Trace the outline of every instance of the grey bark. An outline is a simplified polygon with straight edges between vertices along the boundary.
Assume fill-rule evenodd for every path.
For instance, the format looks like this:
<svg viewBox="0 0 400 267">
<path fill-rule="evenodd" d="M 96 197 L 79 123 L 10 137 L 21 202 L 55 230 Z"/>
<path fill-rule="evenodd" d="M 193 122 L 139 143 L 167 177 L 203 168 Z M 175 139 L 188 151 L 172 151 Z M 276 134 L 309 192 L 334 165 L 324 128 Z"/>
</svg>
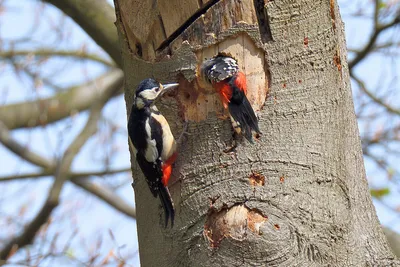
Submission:
<svg viewBox="0 0 400 267">
<path fill-rule="evenodd" d="M 181 9 L 170 13 L 163 5 L 167 2 L 173 7 L 176 1 L 158 1 L 154 6 L 148 1 L 115 1 L 118 27 L 121 41 L 126 79 L 125 95 L 128 115 L 131 107 L 134 89 L 139 81 L 147 75 L 160 79 L 179 80 L 180 86 L 176 97 L 163 100 L 159 107 L 170 122 L 174 133 L 178 134 L 182 115 L 190 121 L 189 130 L 191 134 L 181 150 L 170 188 L 177 212 L 176 223 L 173 229 L 162 229 L 160 202 L 152 197 L 146 184 L 132 157 L 140 257 L 142 266 L 393 266 L 399 265 L 389 248 L 380 226 L 370 197 L 366 180 L 359 135 L 352 99 L 346 53 L 343 25 L 335 1 L 287 0 L 266 2 L 264 11 L 256 12 L 252 1 L 218 1 L 201 17 L 193 23 L 163 51 L 155 51 L 161 42 L 173 33 L 167 29 L 171 24 L 182 25 L 188 18 Z M 195 76 L 195 70 L 209 48 L 217 53 L 227 39 L 247 48 L 265 64 L 261 67 L 269 84 L 269 97 L 260 102 L 263 98 L 252 97 L 253 105 L 259 108 L 261 139 L 253 145 L 241 141 L 235 153 L 223 153 L 231 141 L 232 131 L 229 120 L 221 120 L 217 114 L 221 110 L 218 102 L 207 103 L 207 107 L 198 104 L 212 95 L 204 91 Z M 163 38 L 150 26 L 158 23 L 164 26 Z M 250 95 L 262 94 L 264 86 L 248 88 Z M 186 1 L 182 9 L 191 7 L 190 3 L 197 3 L 200 10 L 202 1 Z M 141 24 L 149 25 L 147 35 L 139 31 Z M 268 31 L 260 31 L 258 23 L 264 23 Z M 135 21 L 134 12 L 145 14 Z"/>
<path fill-rule="evenodd" d="M 383 230 L 388 241 L 390 247 L 393 252 L 396 256 L 398 259 L 400 256 L 400 235 L 396 232 L 386 227 L 383 227 Z"/>
</svg>

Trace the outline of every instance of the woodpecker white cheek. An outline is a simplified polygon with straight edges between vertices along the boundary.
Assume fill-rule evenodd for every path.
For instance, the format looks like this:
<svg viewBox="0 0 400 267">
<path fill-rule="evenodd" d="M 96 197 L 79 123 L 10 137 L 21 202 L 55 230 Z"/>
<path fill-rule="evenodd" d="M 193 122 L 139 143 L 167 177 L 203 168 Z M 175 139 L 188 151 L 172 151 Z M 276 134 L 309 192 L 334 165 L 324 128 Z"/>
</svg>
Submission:
<svg viewBox="0 0 400 267">
<path fill-rule="evenodd" d="M 153 90 L 145 90 L 141 92 L 140 95 L 143 99 L 152 100 L 156 99 L 158 95 L 158 93 Z"/>
</svg>

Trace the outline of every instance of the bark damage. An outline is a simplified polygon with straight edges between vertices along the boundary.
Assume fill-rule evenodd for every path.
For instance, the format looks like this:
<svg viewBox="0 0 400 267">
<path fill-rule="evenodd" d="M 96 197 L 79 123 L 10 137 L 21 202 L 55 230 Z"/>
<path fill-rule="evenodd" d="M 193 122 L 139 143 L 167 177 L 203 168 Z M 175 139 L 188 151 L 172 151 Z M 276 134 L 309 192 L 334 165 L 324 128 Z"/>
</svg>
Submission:
<svg viewBox="0 0 400 267">
<path fill-rule="evenodd" d="M 262 231 L 260 229 L 264 223 L 268 220 L 268 217 L 263 215 L 260 211 L 250 209 L 241 203 L 240 205 L 235 205 L 229 208 L 225 208 L 220 211 L 211 210 L 207 217 L 204 227 L 204 236 L 209 240 L 210 247 L 215 248 L 219 247 L 221 243 L 226 237 L 234 240 L 241 241 L 247 238 L 247 235 L 251 232 L 257 235 L 262 235 Z"/>
</svg>

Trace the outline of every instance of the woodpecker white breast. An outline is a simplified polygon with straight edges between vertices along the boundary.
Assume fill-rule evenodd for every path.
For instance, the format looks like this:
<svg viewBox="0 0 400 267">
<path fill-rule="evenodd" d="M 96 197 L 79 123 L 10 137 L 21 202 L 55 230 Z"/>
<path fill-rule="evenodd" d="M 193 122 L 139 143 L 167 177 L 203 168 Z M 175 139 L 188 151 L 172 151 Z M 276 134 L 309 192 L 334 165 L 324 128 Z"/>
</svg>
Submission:
<svg viewBox="0 0 400 267">
<path fill-rule="evenodd" d="M 167 188 L 167 184 L 171 174 L 172 165 L 176 157 L 176 143 L 169 126 L 165 118 L 157 109 L 154 105 L 155 101 L 168 90 L 177 87 L 179 84 L 169 84 L 163 85 L 152 79 L 146 79 L 141 82 L 137 88 L 131 112 L 128 123 L 128 133 L 136 155 L 136 159 L 144 175 L 149 186 L 150 190 L 155 197 L 159 196 L 165 212 L 165 225 L 171 217 L 171 225 L 173 224 L 174 218 L 174 209 L 171 197 Z"/>
</svg>

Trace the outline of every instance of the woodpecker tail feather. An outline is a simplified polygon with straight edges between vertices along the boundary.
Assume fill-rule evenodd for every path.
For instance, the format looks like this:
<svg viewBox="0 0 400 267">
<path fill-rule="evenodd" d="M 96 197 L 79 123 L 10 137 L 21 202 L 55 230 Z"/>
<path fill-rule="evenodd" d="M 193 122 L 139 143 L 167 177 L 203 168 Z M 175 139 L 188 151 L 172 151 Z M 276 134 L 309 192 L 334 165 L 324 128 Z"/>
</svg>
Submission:
<svg viewBox="0 0 400 267">
<path fill-rule="evenodd" d="M 138 163 L 142 170 L 146 178 L 150 190 L 154 197 L 159 196 L 161 203 L 165 213 L 165 228 L 168 224 L 169 217 L 171 220 L 171 227 L 173 226 L 175 213 L 173 203 L 169 191 L 167 187 L 163 185 L 162 181 L 163 175 L 162 168 L 162 164 L 160 160 L 158 160 L 154 163 L 147 162 L 144 156 L 138 153 L 136 158 Z"/>
<path fill-rule="evenodd" d="M 261 134 L 260 130 L 259 130 L 257 118 L 246 96 L 244 96 L 241 103 L 237 103 L 233 102 L 229 103 L 228 108 L 229 108 L 229 112 L 233 120 L 234 128 L 240 128 L 241 132 L 249 142 L 253 143 L 252 136 L 252 130 L 257 133 Z"/>
<path fill-rule="evenodd" d="M 171 196 L 167 187 L 165 186 L 160 186 L 158 192 L 164 211 L 165 215 L 165 228 L 166 228 L 168 224 L 169 218 L 171 218 L 171 228 L 172 228 L 174 224 L 174 220 L 175 214 L 174 205 Z"/>
</svg>

